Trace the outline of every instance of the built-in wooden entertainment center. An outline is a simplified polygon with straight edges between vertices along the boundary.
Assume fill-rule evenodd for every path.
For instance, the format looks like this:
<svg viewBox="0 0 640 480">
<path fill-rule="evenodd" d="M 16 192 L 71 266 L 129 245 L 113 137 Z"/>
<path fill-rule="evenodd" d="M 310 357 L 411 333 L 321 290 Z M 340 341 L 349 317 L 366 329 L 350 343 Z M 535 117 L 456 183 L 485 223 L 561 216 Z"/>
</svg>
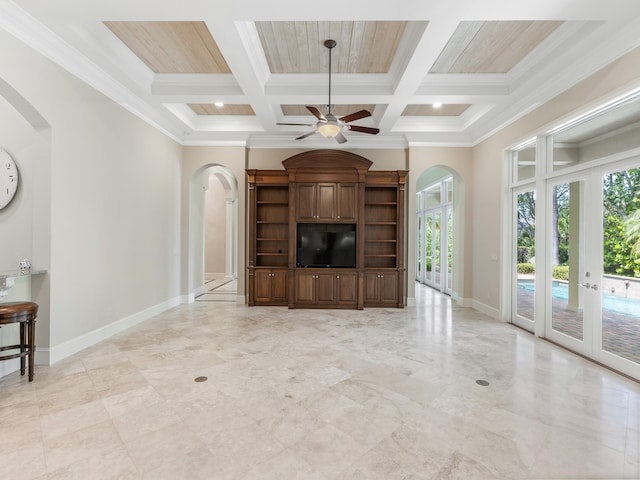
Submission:
<svg viewBox="0 0 640 480">
<path fill-rule="evenodd" d="M 249 305 L 279 305 L 291 308 L 327 308 L 404 307 L 404 200 L 407 171 L 369 171 L 372 162 L 356 154 L 337 150 L 320 150 L 301 153 L 282 161 L 285 170 L 247 170 L 249 193 L 249 247 L 248 280 Z"/>
</svg>

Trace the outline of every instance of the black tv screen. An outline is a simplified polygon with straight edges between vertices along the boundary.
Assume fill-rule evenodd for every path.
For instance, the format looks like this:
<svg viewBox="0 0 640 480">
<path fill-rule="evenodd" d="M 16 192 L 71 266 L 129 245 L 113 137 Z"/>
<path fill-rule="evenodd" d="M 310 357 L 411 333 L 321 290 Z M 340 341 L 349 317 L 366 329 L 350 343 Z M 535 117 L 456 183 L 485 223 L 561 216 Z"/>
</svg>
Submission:
<svg viewBox="0 0 640 480">
<path fill-rule="evenodd" d="M 356 268 L 356 238 L 355 225 L 303 224 L 299 224 L 297 234 L 297 267 L 319 267 Z"/>
</svg>

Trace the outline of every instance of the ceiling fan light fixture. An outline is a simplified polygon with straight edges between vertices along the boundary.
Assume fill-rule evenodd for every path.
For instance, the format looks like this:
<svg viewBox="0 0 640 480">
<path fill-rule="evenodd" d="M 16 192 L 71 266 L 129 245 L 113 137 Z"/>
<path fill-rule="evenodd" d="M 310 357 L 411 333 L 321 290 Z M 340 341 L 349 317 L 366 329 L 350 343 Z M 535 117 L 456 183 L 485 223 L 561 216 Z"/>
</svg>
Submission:
<svg viewBox="0 0 640 480">
<path fill-rule="evenodd" d="M 331 90 L 331 72 L 332 58 L 331 51 L 337 44 L 335 40 L 328 39 L 324 42 L 324 46 L 329 50 L 329 63 L 328 102 L 327 104 L 328 112 L 325 116 L 317 107 L 307 105 L 306 108 L 317 120 L 316 124 L 286 123 L 277 122 L 278 125 L 295 125 L 315 127 L 314 130 L 296 137 L 297 141 L 308 137 L 317 132 L 326 138 L 333 138 L 340 144 L 347 142 L 347 138 L 342 133 L 343 128 L 352 131 L 370 134 L 378 134 L 380 130 L 376 128 L 353 125 L 349 123 L 372 115 L 370 112 L 364 109 L 338 118 L 332 113 Z"/>
<path fill-rule="evenodd" d="M 333 123 L 325 123 L 319 126 L 318 125 L 318 130 L 321 135 L 326 138 L 332 138 L 336 136 L 340 132 L 342 128 L 341 126 Z"/>
</svg>

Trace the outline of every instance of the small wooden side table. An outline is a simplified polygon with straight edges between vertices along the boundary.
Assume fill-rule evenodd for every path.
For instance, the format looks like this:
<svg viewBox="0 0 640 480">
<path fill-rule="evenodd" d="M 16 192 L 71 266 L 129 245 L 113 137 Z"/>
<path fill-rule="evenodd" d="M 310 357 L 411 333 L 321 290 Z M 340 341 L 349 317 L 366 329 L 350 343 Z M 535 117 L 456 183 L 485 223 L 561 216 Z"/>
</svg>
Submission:
<svg viewBox="0 0 640 480">
<path fill-rule="evenodd" d="M 21 375 L 25 375 L 25 361 L 28 357 L 28 380 L 33 382 L 34 372 L 34 355 L 36 347 L 35 342 L 35 320 L 37 316 L 38 304 L 31 302 L 10 302 L 6 303 L 0 303 L 0 326 L 19 323 L 20 327 L 20 338 L 18 344 L 5 346 L 0 346 L 0 352 L 18 350 L 18 353 L 0 354 L 0 361 L 8 360 L 16 358 L 20 358 L 20 367 Z"/>
</svg>

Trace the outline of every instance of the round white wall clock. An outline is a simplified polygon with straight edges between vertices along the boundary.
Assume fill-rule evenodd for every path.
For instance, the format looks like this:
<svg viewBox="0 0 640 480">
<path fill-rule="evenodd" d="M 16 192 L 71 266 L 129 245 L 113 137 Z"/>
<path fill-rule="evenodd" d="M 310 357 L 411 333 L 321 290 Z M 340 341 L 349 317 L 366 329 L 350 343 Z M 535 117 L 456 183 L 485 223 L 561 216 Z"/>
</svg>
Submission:
<svg viewBox="0 0 640 480">
<path fill-rule="evenodd" d="M 1 210 L 8 206 L 16 194 L 19 182 L 19 176 L 17 167 L 13 159 L 7 151 L 0 149 L 0 210 Z"/>
</svg>

